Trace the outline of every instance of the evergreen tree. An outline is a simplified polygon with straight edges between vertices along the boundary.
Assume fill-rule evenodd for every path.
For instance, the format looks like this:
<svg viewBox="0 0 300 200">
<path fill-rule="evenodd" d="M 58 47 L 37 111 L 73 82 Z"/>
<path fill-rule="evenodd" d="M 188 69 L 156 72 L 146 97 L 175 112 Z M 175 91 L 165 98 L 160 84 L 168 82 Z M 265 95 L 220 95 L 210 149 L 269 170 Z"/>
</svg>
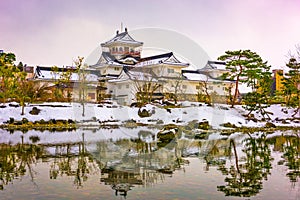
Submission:
<svg viewBox="0 0 300 200">
<path fill-rule="evenodd" d="M 267 66 L 266 62 L 263 62 L 260 56 L 256 53 L 249 50 L 239 50 L 235 51 L 227 51 L 226 50 L 225 55 L 220 56 L 218 59 L 226 62 L 226 68 L 229 72 L 223 74 L 223 78 L 233 80 L 235 81 L 234 93 L 233 97 L 231 101 L 231 105 L 233 108 L 237 100 L 239 93 L 239 88 L 238 90 L 239 83 L 247 83 L 247 85 L 253 88 L 257 85 L 258 77 L 259 76 L 261 76 L 261 72 L 265 71 L 269 69 L 269 66 Z"/>
<path fill-rule="evenodd" d="M 55 100 L 56 101 L 60 101 L 60 100 L 63 96 L 62 92 L 59 85 L 59 68 L 56 66 L 52 66 L 51 69 L 52 79 L 54 80 L 55 86 L 53 93 Z"/>
<path fill-rule="evenodd" d="M 272 81 L 271 76 L 271 72 L 269 72 L 270 67 L 266 65 L 262 65 L 257 67 L 257 69 L 250 72 L 249 77 L 250 80 L 248 84 L 251 87 L 253 91 L 245 95 L 244 99 L 245 105 L 243 106 L 245 109 L 249 111 L 248 116 L 254 111 L 257 111 L 257 113 L 261 114 L 264 119 L 270 119 L 270 114 L 273 114 L 270 112 L 266 111 L 266 108 L 270 106 L 269 99 L 271 95 L 271 87 Z"/>
<path fill-rule="evenodd" d="M 16 87 L 16 80 L 14 76 L 15 73 L 21 71 L 15 66 L 14 62 L 16 59 L 14 54 L 12 53 L 0 53 L 0 99 L 2 100 L 2 104 L 6 102 L 8 98 L 11 98 L 14 92 L 14 90 Z"/>
<path fill-rule="evenodd" d="M 64 68 L 62 73 L 60 74 L 59 85 L 60 85 L 62 89 L 62 91 L 63 95 L 65 90 L 66 90 L 67 94 L 67 101 L 70 102 L 71 100 L 72 95 L 71 86 L 71 78 L 73 73 L 73 69 L 71 68 L 66 68 L 68 67 Z"/>
<path fill-rule="evenodd" d="M 235 90 L 231 103 L 233 108 L 235 104 L 239 93 L 238 87 L 239 83 L 246 83 L 248 87 L 252 87 L 252 92 L 247 94 L 244 99 L 246 106 L 245 104 L 244 108 L 249 111 L 248 116 L 252 111 L 257 111 L 263 115 L 263 117 L 267 116 L 269 119 L 269 113 L 265 111 L 265 108 L 269 106 L 268 98 L 270 94 L 271 90 L 271 79 L 270 66 L 265 62 L 262 59 L 258 54 L 249 50 L 240 50 L 236 51 L 226 51 L 226 54 L 217 58 L 220 60 L 226 61 L 226 68 L 230 72 L 223 74 L 223 78 L 228 78 L 231 80 L 235 80 Z"/>
<path fill-rule="evenodd" d="M 284 91 L 283 91 L 286 98 L 285 102 L 288 107 L 292 107 L 295 108 L 293 115 L 293 118 L 300 110 L 300 47 L 298 47 L 297 50 L 297 54 L 295 55 L 290 55 L 290 57 L 289 61 L 286 65 L 289 69 L 288 73 L 285 74 L 284 83 L 283 81 L 284 87 Z"/>
</svg>

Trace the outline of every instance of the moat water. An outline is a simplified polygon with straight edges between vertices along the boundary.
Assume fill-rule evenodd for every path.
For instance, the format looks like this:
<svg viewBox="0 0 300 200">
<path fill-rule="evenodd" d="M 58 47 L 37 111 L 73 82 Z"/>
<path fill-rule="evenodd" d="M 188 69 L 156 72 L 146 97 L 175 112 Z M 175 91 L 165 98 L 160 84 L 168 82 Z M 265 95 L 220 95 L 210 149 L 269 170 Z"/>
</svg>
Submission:
<svg viewBox="0 0 300 200">
<path fill-rule="evenodd" d="M 243 133 L 236 133 L 229 136 L 222 136 L 217 133 L 213 133 L 201 139 L 196 139 L 182 135 L 166 143 L 161 142 L 157 136 L 158 130 L 144 127 L 133 129 L 114 129 L 80 130 L 69 132 L 30 131 L 25 133 L 19 131 L 9 132 L 0 129 L 0 199 L 206 199 L 289 199 L 293 200 L 300 199 L 300 132 L 272 133 L 258 133 L 250 135 Z"/>
</svg>

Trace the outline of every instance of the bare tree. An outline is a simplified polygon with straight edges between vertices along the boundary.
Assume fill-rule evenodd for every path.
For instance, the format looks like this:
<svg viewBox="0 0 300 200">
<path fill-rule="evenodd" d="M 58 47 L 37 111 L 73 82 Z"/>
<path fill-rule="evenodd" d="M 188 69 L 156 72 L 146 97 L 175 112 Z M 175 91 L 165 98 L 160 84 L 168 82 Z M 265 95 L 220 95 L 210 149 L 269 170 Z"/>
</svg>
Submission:
<svg viewBox="0 0 300 200">
<path fill-rule="evenodd" d="M 198 86 L 199 86 L 198 89 L 199 87 L 198 92 L 198 100 L 203 100 L 199 97 L 203 95 L 204 92 L 204 102 L 210 105 L 211 105 L 211 96 L 209 92 L 208 77 L 207 75 L 205 80 L 203 80 L 199 81 Z"/>
<path fill-rule="evenodd" d="M 184 90 L 182 83 L 183 83 L 183 77 L 181 73 L 178 73 L 178 75 L 172 79 L 168 80 L 169 83 L 170 81 L 170 88 L 166 88 L 166 89 L 170 94 L 170 98 L 174 100 L 174 101 L 176 105 L 179 98 L 179 95 L 184 93 L 185 88 Z"/>
<path fill-rule="evenodd" d="M 152 77 L 148 80 L 140 80 L 136 79 L 134 80 L 135 88 L 135 92 L 137 101 L 141 103 L 142 105 L 146 103 L 150 103 L 153 99 L 153 97 L 154 93 L 158 91 L 158 90 L 162 85 L 156 80 Z"/>
<path fill-rule="evenodd" d="M 78 74 L 78 80 L 79 88 L 78 86 L 79 92 L 79 101 L 82 106 L 82 115 L 84 118 L 85 114 L 85 105 L 87 98 L 87 85 L 88 81 L 87 78 L 88 74 L 86 68 L 87 70 L 87 65 L 83 64 L 83 57 L 78 57 L 78 60 L 76 61 L 75 62 L 77 70 L 76 70 Z"/>
</svg>

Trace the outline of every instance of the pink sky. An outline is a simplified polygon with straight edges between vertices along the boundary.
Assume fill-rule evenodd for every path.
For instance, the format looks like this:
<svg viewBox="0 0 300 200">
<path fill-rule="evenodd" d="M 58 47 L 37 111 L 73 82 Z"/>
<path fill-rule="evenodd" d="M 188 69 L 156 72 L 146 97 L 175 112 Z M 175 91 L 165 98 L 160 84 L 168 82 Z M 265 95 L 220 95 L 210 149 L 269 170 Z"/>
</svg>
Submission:
<svg viewBox="0 0 300 200">
<path fill-rule="evenodd" d="M 71 65 L 73 60 L 78 56 L 87 56 L 103 42 L 113 37 L 121 22 L 129 29 L 136 29 L 152 27 L 156 27 L 175 31 L 188 37 L 200 45 L 208 54 L 213 61 L 227 50 L 250 49 L 261 55 L 263 59 L 269 61 L 273 68 L 279 68 L 285 64 L 288 51 L 295 49 L 295 45 L 300 44 L 300 0 L 254 0 L 250 1 L 230 0 L 157 0 L 150 1 L 142 0 L 105 0 L 101 1 L 95 0 L 12 0 L 0 0 L 0 48 L 7 52 L 14 52 L 17 56 L 17 60 L 30 65 Z"/>
</svg>

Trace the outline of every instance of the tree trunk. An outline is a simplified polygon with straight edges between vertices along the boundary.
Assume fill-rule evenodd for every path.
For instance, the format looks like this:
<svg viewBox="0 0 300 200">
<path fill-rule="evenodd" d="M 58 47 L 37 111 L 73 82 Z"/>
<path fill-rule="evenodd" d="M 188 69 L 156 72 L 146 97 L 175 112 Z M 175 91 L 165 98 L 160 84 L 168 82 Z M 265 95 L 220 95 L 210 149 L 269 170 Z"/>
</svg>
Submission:
<svg viewBox="0 0 300 200">
<path fill-rule="evenodd" d="M 20 102 L 21 108 L 22 108 L 21 113 L 21 115 L 24 115 L 25 103 L 26 102 Z"/>
<path fill-rule="evenodd" d="M 237 98 L 238 92 L 238 85 L 239 81 L 239 77 L 238 75 L 235 85 L 235 91 L 234 96 L 231 103 L 231 108 L 233 108 L 235 104 Z"/>
<path fill-rule="evenodd" d="M 83 101 L 82 103 L 82 115 L 84 118 L 85 114 L 85 106 Z"/>
<path fill-rule="evenodd" d="M 238 156 L 235 143 L 232 139 L 230 142 L 231 142 L 233 146 L 235 159 L 235 163 L 238 174 L 240 174 L 240 171 L 238 163 L 239 161 L 238 160 Z"/>
<path fill-rule="evenodd" d="M 235 91 L 233 99 L 231 103 L 232 103 L 231 106 L 231 108 L 233 108 L 237 99 L 238 93 L 238 87 L 240 76 L 242 73 L 242 66 L 240 66 L 240 71 L 236 78 L 237 78 L 236 82 L 234 83 L 236 84 Z"/>
</svg>

